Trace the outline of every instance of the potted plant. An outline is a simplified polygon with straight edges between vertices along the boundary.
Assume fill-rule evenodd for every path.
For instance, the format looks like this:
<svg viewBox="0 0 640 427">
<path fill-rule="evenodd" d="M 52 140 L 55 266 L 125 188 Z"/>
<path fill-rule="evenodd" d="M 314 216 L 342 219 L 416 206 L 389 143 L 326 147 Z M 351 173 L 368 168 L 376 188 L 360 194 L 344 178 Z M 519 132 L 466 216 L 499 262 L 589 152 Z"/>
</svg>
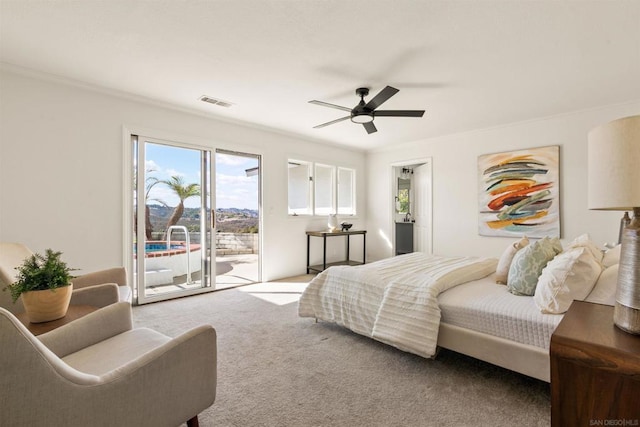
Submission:
<svg viewBox="0 0 640 427">
<path fill-rule="evenodd" d="M 25 259 L 22 265 L 16 268 L 18 272 L 17 279 L 13 284 L 7 286 L 11 294 L 14 304 L 22 295 L 22 301 L 30 322 L 37 323 L 51 321 L 65 316 L 68 308 L 73 288 L 71 281 L 73 277 L 70 273 L 73 269 L 68 267 L 66 263 L 60 259 L 62 253 L 47 249 L 44 255 L 37 253 Z"/>
</svg>

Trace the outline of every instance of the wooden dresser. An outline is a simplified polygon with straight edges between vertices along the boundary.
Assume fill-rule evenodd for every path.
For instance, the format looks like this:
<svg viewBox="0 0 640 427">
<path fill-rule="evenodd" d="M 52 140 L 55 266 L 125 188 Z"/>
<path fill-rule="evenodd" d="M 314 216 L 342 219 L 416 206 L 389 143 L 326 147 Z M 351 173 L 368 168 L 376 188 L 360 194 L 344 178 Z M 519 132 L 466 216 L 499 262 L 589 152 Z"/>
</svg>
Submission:
<svg viewBox="0 0 640 427">
<path fill-rule="evenodd" d="M 640 426 L 640 336 L 631 335 L 617 328 L 613 322 L 613 307 L 609 306 L 578 301 L 574 301 L 552 336 L 550 347 L 551 381 L 551 414 L 552 426 L 623 426 Z"/>
</svg>

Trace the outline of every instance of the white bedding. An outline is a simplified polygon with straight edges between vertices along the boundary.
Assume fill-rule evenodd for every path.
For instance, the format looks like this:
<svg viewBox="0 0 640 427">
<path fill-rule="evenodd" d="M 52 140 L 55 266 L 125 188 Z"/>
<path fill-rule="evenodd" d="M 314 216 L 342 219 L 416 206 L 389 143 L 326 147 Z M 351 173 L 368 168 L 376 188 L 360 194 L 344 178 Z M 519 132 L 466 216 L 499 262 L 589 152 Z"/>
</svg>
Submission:
<svg viewBox="0 0 640 427">
<path fill-rule="evenodd" d="M 301 297 L 299 305 L 299 315 L 337 323 L 358 333 L 424 357 L 435 355 L 440 317 L 438 297 L 441 293 L 458 285 L 487 276 L 496 270 L 497 260 L 492 258 L 462 257 L 445 257 L 416 253 L 411 253 L 356 267 L 339 266 L 327 269 L 313 279 Z"/>
<path fill-rule="evenodd" d="M 441 294 L 438 299 L 442 315 L 441 322 L 464 328 L 548 350 L 551 336 L 564 315 L 557 314 L 542 314 L 536 305 L 532 297 L 518 296 L 509 293 L 506 286 L 495 283 L 495 273 L 482 279 L 466 283 Z"/>
</svg>

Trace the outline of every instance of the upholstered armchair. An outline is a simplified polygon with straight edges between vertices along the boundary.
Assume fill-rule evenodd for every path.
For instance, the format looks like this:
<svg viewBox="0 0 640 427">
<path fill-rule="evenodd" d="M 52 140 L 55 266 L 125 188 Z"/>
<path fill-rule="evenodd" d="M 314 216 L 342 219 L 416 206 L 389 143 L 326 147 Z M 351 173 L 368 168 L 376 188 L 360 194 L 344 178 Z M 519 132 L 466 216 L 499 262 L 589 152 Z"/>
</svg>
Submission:
<svg viewBox="0 0 640 427">
<path fill-rule="evenodd" d="M 9 426 L 44 426 L 48 427 L 89 426 L 125 426 L 174 427 L 186 422 L 190 426 L 197 426 L 199 413 L 214 403 L 216 392 L 217 370 L 217 355 L 216 330 L 210 325 L 199 326 L 173 338 L 146 328 L 133 329 L 130 303 L 120 302 L 100 309 L 68 324 L 35 338 L 9 311 L 0 308 L 0 386 L 1 424 Z"/>
<path fill-rule="evenodd" d="M 87 274 L 73 279 L 74 289 L 70 304 L 77 305 L 89 305 L 101 307 L 120 301 L 131 301 L 131 290 L 127 283 L 126 269 L 120 267 Z M 28 257 L 34 253 L 22 244 L 18 243 L 0 242 L 0 307 L 4 308 L 15 314 L 23 312 L 24 308 L 20 299 L 14 304 L 11 300 L 10 293 L 2 290 L 9 284 L 11 284 L 16 280 L 17 268 Z"/>
</svg>

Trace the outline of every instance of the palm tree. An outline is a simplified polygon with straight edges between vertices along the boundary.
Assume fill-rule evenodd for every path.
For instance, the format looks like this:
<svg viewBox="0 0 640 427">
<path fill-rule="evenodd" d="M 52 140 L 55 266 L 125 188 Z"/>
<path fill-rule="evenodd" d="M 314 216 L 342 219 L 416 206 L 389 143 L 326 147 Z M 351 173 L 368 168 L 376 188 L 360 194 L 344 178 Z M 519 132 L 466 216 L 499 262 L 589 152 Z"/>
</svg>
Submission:
<svg viewBox="0 0 640 427">
<path fill-rule="evenodd" d="M 153 230 L 150 215 L 149 202 L 154 201 L 159 203 L 165 206 L 167 206 L 165 202 L 161 200 L 157 199 L 153 199 L 149 197 L 151 191 L 154 186 L 161 182 L 158 178 L 154 177 L 147 177 L 145 180 L 145 234 L 146 240 L 152 240 L 152 234 Z M 134 213 L 134 233 L 137 233 L 137 209 Z M 137 184 L 137 172 L 134 176 L 134 188 Z M 147 173 L 154 172 L 154 169 L 147 169 L 145 172 Z"/>
<path fill-rule="evenodd" d="M 167 223 L 166 228 L 176 225 L 181 218 L 184 212 L 184 201 L 191 197 L 200 196 L 200 188 L 199 184 L 193 183 L 189 184 L 185 184 L 183 178 L 179 176 L 173 176 L 167 180 L 158 181 L 166 185 L 175 192 L 180 201 L 172 213 Z"/>
<path fill-rule="evenodd" d="M 146 182 L 145 197 L 145 232 L 146 240 L 152 240 L 152 236 L 153 228 L 150 215 L 149 202 L 154 201 L 159 203 L 165 206 L 167 206 L 165 202 L 161 200 L 157 199 L 153 199 L 149 198 L 152 188 L 159 183 L 164 182 L 155 177 L 149 177 L 144 181 Z M 146 172 L 153 172 L 153 170 L 149 170 Z"/>
</svg>

